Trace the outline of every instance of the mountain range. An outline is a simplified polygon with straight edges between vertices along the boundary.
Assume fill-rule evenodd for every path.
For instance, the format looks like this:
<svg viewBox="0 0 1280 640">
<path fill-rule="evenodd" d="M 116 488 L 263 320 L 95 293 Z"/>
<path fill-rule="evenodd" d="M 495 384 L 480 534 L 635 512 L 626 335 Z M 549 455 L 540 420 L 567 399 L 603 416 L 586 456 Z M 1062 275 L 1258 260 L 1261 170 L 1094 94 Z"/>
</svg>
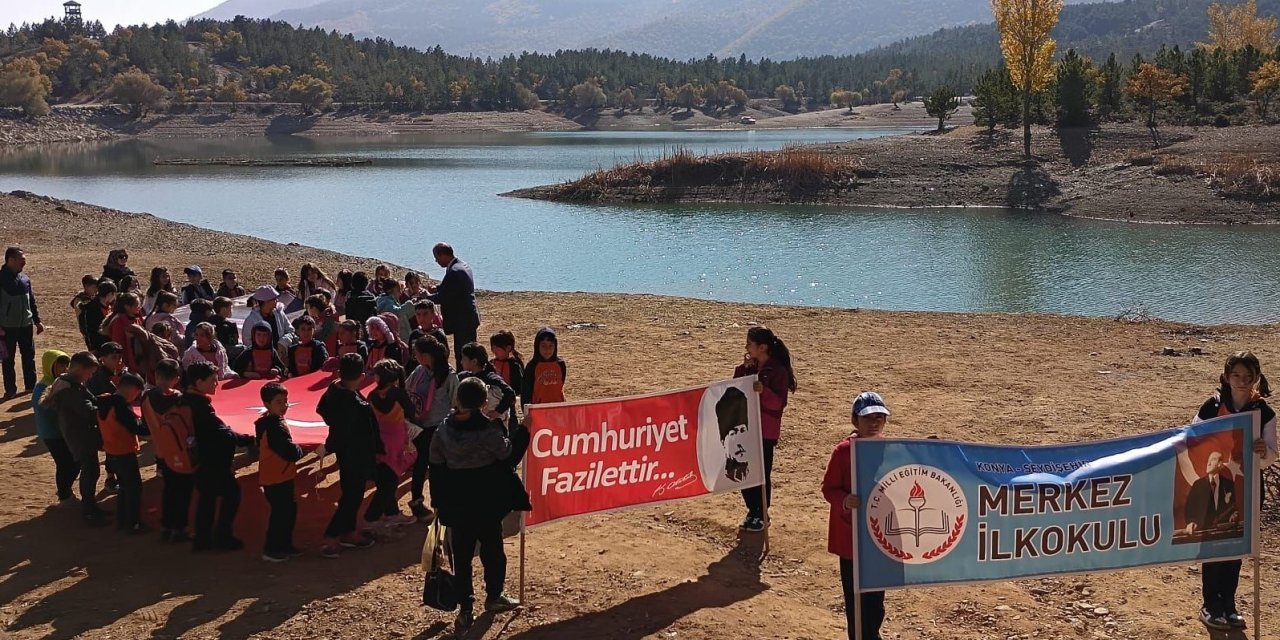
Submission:
<svg viewBox="0 0 1280 640">
<path fill-rule="evenodd" d="M 800 57 L 856 53 L 943 28 L 992 21 L 989 0 L 627 0 L 278 0 L 228 0 L 196 18 L 228 19 L 240 14 L 252 18 L 268 18 L 351 33 L 357 37 L 379 37 L 422 49 L 438 46 L 451 53 L 486 57 L 526 51 L 551 52 L 562 49 L 607 48 L 686 60 L 708 56 L 789 59 Z"/>
</svg>

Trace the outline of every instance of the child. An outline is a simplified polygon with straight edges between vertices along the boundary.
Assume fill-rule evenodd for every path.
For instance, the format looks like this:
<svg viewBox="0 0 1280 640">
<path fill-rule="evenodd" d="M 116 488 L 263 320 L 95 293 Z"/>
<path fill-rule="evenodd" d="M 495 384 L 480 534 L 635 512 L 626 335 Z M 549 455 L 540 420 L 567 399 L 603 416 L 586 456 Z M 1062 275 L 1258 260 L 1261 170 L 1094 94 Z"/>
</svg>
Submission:
<svg viewBox="0 0 1280 640">
<path fill-rule="evenodd" d="M 483 411 L 489 394 L 484 382 L 476 377 L 460 382 L 457 397 L 459 407 L 434 435 L 430 448 L 431 494 L 441 522 L 450 529 L 454 583 L 460 607 L 454 628 L 458 635 L 464 634 L 474 622 L 473 609 L 472 560 L 478 544 L 485 571 L 486 610 L 497 613 L 516 609 L 521 603 L 503 594 L 506 560 L 502 537 L 502 519 L 518 505 L 512 490 L 512 470 L 507 466 L 515 445 L 501 424 L 490 420 Z M 526 441 L 528 433 L 518 426 Z"/>
<path fill-rule="evenodd" d="M 173 331 L 173 341 L 180 343 L 184 336 L 185 326 L 173 316 L 179 305 L 178 296 L 170 292 L 163 291 L 156 295 L 154 309 L 146 318 L 144 324 L 145 330 L 152 331 L 154 326 L 162 323 L 168 325 Z"/>
<path fill-rule="evenodd" d="M 337 332 L 338 345 L 335 351 L 331 356 L 335 359 L 348 354 L 359 354 L 364 361 L 368 359 L 368 346 L 360 339 L 361 326 L 353 320 L 345 320 L 338 325 Z M 332 366 L 337 366 L 335 361 Z"/>
<path fill-rule="evenodd" d="M 375 269 L 374 277 L 372 283 L 372 292 L 375 296 L 383 294 L 385 282 L 393 277 L 390 268 L 384 264 L 379 264 Z"/>
<path fill-rule="evenodd" d="M 80 331 L 84 338 L 89 351 L 94 351 L 110 340 L 105 329 L 106 320 L 110 315 L 117 297 L 117 288 L 115 284 L 109 281 L 104 281 L 98 285 L 95 299 L 81 305 Z"/>
<path fill-rule="evenodd" d="M 459 376 L 460 382 L 470 378 L 478 378 L 486 384 L 490 401 L 484 406 L 484 410 L 497 420 L 514 409 L 517 396 L 516 392 L 503 380 L 489 361 L 485 347 L 473 341 L 463 347 L 461 353 L 462 372 Z"/>
<path fill-rule="evenodd" d="M 277 268 L 274 273 L 275 289 L 278 293 L 280 297 L 279 302 L 284 313 L 289 314 L 302 310 L 303 306 L 303 299 L 291 285 L 289 272 L 282 268 Z"/>
<path fill-rule="evenodd" d="M 90 274 L 85 274 L 82 278 L 82 291 L 76 294 L 70 301 L 70 307 L 76 315 L 77 321 L 77 325 L 80 329 L 81 334 L 85 337 L 87 346 L 87 334 L 85 333 L 83 316 L 84 312 L 84 305 L 95 299 L 97 295 L 98 279 Z"/>
<path fill-rule="evenodd" d="M 319 401 L 317 411 L 330 429 L 322 451 L 336 453 L 339 467 L 341 493 L 336 509 L 326 529 L 326 540 L 321 552 L 322 557 L 331 559 L 340 557 L 342 548 L 366 548 L 375 543 L 371 537 L 357 529 L 357 517 L 367 484 L 375 477 L 376 455 L 385 453 L 376 419 L 368 402 L 359 392 L 365 373 L 365 360 L 357 354 L 350 353 L 339 357 L 339 379 L 331 384 Z"/>
<path fill-rule="evenodd" d="M 79 468 L 59 429 L 56 416 L 44 406 L 40 399 L 57 378 L 66 373 L 70 365 L 70 356 L 63 352 L 49 349 L 42 356 L 43 377 L 39 380 L 33 389 L 31 402 L 36 424 L 37 434 L 48 450 L 55 463 L 55 482 L 57 499 L 61 502 L 72 498 L 72 485 L 79 474 Z"/>
<path fill-rule="evenodd" d="M 1258 475 L 1277 461 L 1276 413 L 1265 400 L 1271 393 L 1268 381 L 1262 372 L 1259 360 L 1253 353 L 1245 351 L 1233 354 L 1227 360 L 1219 380 L 1220 389 L 1202 405 L 1192 424 L 1239 412 L 1260 411 L 1263 426 L 1261 436 L 1253 443 L 1252 450 L 1257 458 L 1255 470 Z M 1242 564 L 1240 560 L 1203 563 L 1201 572 L 1203 603 L 1199 619 L 1209 629 L 1224 631 L 1232 628 L 1241 629 L 1246 626 L 1244 618 L 1238 612 L 1235 599 Z M 1188 532 L 1193 533 L 1200 524 L 1188 513 Z M 1260 511 L 1264 492 L 1259 492 Z"/>
<path fill-rule="evenodd" d="M 351 291 L 345 299 L 345 307 L 344 314 L 346 319 L 353 320 L 363 326 L 366 321 L 377 313 L 377 307 L 375 295 L 369 291 L 369 280 L 366 273 L 359 271 L 351 276 Z"/>
<path fill-rule="evenodd" d="M 289 347 L 287 354 L 288 375 L 293 376 L 306 375 L 310 373 L 322 370 L 328 358 L 328 354 L 325 345 L 315 340 L 316 324 L 313 318 L 308 315 L 301 315 L 292 323 L 299 342 Z"/>
<path fill-rule="evenodd" d="M 118 530 L 131 534 L 145 533 L 146 529 L 141 523 L 141 501 L 142 481 L 137 458 L 140 447 L 138 436 L 150 436 L 147 427 L 139 420 L 132 407 L 144 390 L 145 382 L 142 377 L 134 373 L 124 373 L 115 393 L 99 395 L 97 403 L 97 417 L 108 468 L 114 473 L 118 481 L 116 524 Z"/>
<path fill-rule="evenodd" d="M 775 335 L 773 331 L 761 325 L 748 329 L 744 362 L 735 368 L 734 377 L 759 376 L 755 388 L 760 397 L 765 469 L 765 486 L 746 489 L 742 493 L 748 512 L 740 528 L 746 531 L 762 531 L 766 525 L 764 518 L 767 503 L 771 503 L 771 479 L 774 451 L 780 436 L 782 414 L 787 404 L 789 393 L 796 391 L 797 385 L 791 362 L 790 352 L 783 341 Z"/>
<path fill-rule="evenodd" d="M 516 348 L 514 335 L 510 331 L 504 330 L 492 335 L 490 339 L 490 347 L 492 351 L 492 362 L 495 369 L 513 389 L 523 389 L 523 377 L 525 364 L 521 355 Z"/>
<path fill-rule="evenodd" d="M 303 450 L 294 443 L 284 418 L 288 408 L 288 391 L 281 383 L 273 382 L 265 385 L 260 393 L 266 412 L 255 424 L 259 454 L 259 478 L 262 490 L 270 508 L 270 512 L 262 559 L 269 562 L 282 562 L 302 554 L 293 543 L 293 533 L 297 517 L 297 504 L 295 494 L 296 463 L 303 455 Z"/>
<path fill-rule="evenodd" d="M 165 416 L 179 405 L 182 396 L 178 388 L 181 376 L 181 367 L 177 361 L 167 358 L 156 365 L 156 386 L 144 392 L 142 402 L 142 419 L 152 437 L 158 469 L 163 479 L 161 506 L 162 541 L 178 543 L 190 540 L 186 530 L 194 487 L 193 468 L 189 450 L 190 422 L 185 420 L 178 424 L 165 420 Z"/>
<path fill-rule="evenodd" d="M 315 329 L 314 340 L 324 344 L 327 353 L 336 354 L 338 343 L 337 329 L 338 320 L 326 296 L 319 293 L 306 298 L 306 313 L 315 321 Z"/>
<path fill-rule="evenodd" d="M 179 404 L 190 412 L 191 425 L 194 432 L 195 449 L 199 452 L 199 464 L 194 473 L 195 486 L 199 492 L 196 513 L 193 552 L 200 552 L 214 549 L 237 550 L 243 549 L 244 543 L 232 535 L 232 528 L 241 498 L 241 492 L 232 468 L 236 448 L 251 446 L 254 441 L 253 436 L 237 434 L 215 414 L 210 397 L 216 392 L 218 381 L 217 369 L 208 363 L 197 362 L 186 371 L 188 386 Z"/>
<path fill-rule="evenodd" d="M 394 526 L 415 523 L 417 518 L 402 515 L 397 503 L 396 489 L 403 474 L 415 464 L 416 452 L 410 446 L 408 423 L 417 420 L 415 407 L 404 387 L 405 381 L 404 369 L 398 362 L 384 359 L 375 365 L 373 370 L 377 386 L 367 397 L 377 422 L 384 452 L 377 455 L 377 467 L 375 473 L 375 493 L 364 517 L 366 523 L 373 527 L 377 523 Z"/>
<path fill-rule="evenodd" d="M 259 322 L 252 330 L 250 347 L 243 351 L 232 364 L 233 371 L 241 377 L 248 379 L 274 379 L 283 377 L 288 368 L 281 361 L 272 341 L 272 333 L 270 327 L 264 322 Z"/>
<path fill-rule="evenodd" d="M 202 299 L 211 301 L 217 297 L 208 280 L 204 279 L 201 267 L 197 265 L 191 265 L 183 270 L 189 282 L 181 289 L 181 305 L 190 305 L 196 300 Z"/>
<path fill-rule="evenodd" d="M 55 380 L 41 400 L 47 410 L 52 411 L 56 417 L 61 435 L 79 467 L 79 488 L 81 500 L 82 516 L 86 524 L 93 526 L 104 524 L 106 515 L 97 505 L 97 482 L 100 475 L 100 465 L 97 454 L 103 444 L 97 421 L 95 396 L 86 388 L 86 383 L 94 374 L 98 367 L 97 359 L 92 353 L 85 351 L 72 355 L 67 372 Z"/>
<path fill-rule="evenodd" d="M 859 508 L 859 497 L 852 492 L 851 467 L 851 439 L 876 438 L 881 436 L 890 413 L 881 396 L 873 392 L 864 392 L 855 398 L 852 409 L 853 432 L 839 443 L 833 451 L 822 482 L 822 495 L 830 503 L 828 551 L 838 556 L 842 582 L 849 640 L 855 639 L 857 624 L 861 624 L 862 638 L 866 640 L 880 640 L 879 632 L 884 618 L 884 592 L 865 592 L 860 595 L 862 620 L 856 621 L 853 586 L 853 553 L 852 544 L 854 512 Z"/>
<path fill-rule="evenodd" d="M 237 280 L 237 275 L 235 270 L 227 269 L 222 272 L 222 281 L 216 293 L 216 298 L 226 298 L 231 299 L 243 297 L 246 293 L 244 287 L 239 284 Z"/>
<path fill-rule="evenodd" d="M 174 293 L 170 274 L 167 268 L 162 266 L 157 266 L 151 270 L 149 286 L 144 297 L 143 302 L 144 313 L 150 314 L 155 307 L 158 295 L 162 292 Z"/>
<path fill-rule="evenodd" d="M 434 338 L 448 349 L 448 338 L 442 328 L 443 321 L 437 310 L 435 303 L 428 300 L 420 300 L 414 304 L 414 311 L 413 324 L 415 328 L 410 334 L 409 344 L 415 344 L 419 338 L 430 336 Z"/>
<path fill-rule="evenodd" d="M 408 340 L 411 333 L 411 323 L 415 309 L 414 304 L 410 302 L 399 302 L 403 287 L 400 282 L 389 279 L 383 283 L 382 292 L 375 300 L 376 309 L 379 314 L 392 313 L 399 319 L 399 337 L 401 341 Z"/>
<path fill-rule="evenodd" d="M 412 441 L 418 453 L 413 467 L 410 508 L 414 516 L 421 521 L 428 521 L 432 515 L 424 500 L 424 487 L 428 472 L 428 456 L 431 439 L 439 426 L 449 414 L 454 404 L 459 380 L 449 361 L 449 352 L 446 346 L 429 336 L 414 341 L 414 353 L 417 366 L 407 381 L 406 388 L 415 407 L 415 412 L 423 431 Z"/>
<path fill-rule="evenodd" d="M 258 288 L 248 302 L 250 310 L 243 324 L 241 339 L 244 344 L 251 345 L 253 341 L 251 334 L 254 328 L 260 323 L 266 323 L 271 333 L 271 345 L 276 345 L 283 338 L 291 332 L 290 322 L 281 304 L 285 301 L 274 287 L 268 286 L 263 286 Z"/>
<path fill-rule="evenodd" d="M 195 327 L 202 323 L 210 322 L 214 314 L 213 305 L 213 300 L 197 299 L 190 304 L 189 309 L 189 320 L 182 332 L 183 338 L 181 348 L 184 352 L 195 342 L 194 333 Z"/>
<path fill-rule="evenodd" d="M 332 302 L 336 315 L 345 316 L 345 304 L 348 297 L 353 293 L 352 289 L 353 285 L 352 282 L 353 274 L 350 270 L 342 269 L 337 273 L 337 289 L 334 293 Z"/>
<path fill-rule="evenodd" d="M 239 354 L 232 351 L 237 347 L 241 346 L 240 333 L 240 328 L 232 321 L 234 300 L 224 297 L 218 297 L 213 302 L 213 313 L 209 321 L 215 328 L 215 337 L 227 351 L 229 357 L 233 358 Z"/>
<path fill-rule="evenodd" d="M 109 324 L 108 334 L 111 341 L 116 343 L 123 348 L 123 357 L 124 365 L 129 369 L 134 370 L 138 369 L 137 352 L 133 347 L 133 339 L 129 336 L 128 326 L 139 326 L 143 325 L 141 300 L 134 293 L 122 293 L 117 298 L 112 318 Z"/>
<path fill-rule="evenodd" d="M 565 398 L 563 389 L 567 376 L 567 367 L 565 361 L 558 356 L 558 340 L 554 331 L 549 327 L 544 327 L 537 332 L 534 342 L 534 353 L 523 373 L 522 401 L 525 406 L 532 404 L 564 402 Z"/>
<path fill-rule="evenodd" d="M 205 321 L 195 326 L 192 335 L 194 340 L 191 346 L 187 349 L 182 358 L 181 364 L 184 369 L 197 362 L 208 362 L 214 365 L 218 372 L 220 381 L 234 378 L 238 375 L 230 368 L 228 354 L 221 343 L 215 339 L 215 330 L 212 324 Z"/>
<path fill-rule="evenodd" d="M 123 364 L 123 348 L 115 342 L 106 342 L 94 354 L 97 360 L 97 367 L 92 377 L 86 382 L 88 390 L 96 396 L 115 392 L 117 383 L 120 377 L 125 371 Z"/>
<path fill-rule="evenodd" d="M 321 291 L 327 291 L 331 294 L 336 291 L 336 287 L 323 271 L 311 263 L 305 263 L 301 269 L 299 285 L 301 299 L 305 300 Z"/>
<path fill-rule="evenodd" d="M 391 330 L 383 319 L 377 316 L 369 318 L 366 322 L 367 333 L 369 338 L 368 347 L 368 360 L 371 366 L 384 359 L 389 359 L 402 363 L 405 355 L 403 345 L 398 336 Z"/>
<path fill-rule="evenodd" d="M 422 276 L 412 270 L 406 273 L 404 280 L 404 289 L 401 295 L 401 302 L 405 302 L 416 301 L 430 294 L 422 284 Z"/>
</svg>

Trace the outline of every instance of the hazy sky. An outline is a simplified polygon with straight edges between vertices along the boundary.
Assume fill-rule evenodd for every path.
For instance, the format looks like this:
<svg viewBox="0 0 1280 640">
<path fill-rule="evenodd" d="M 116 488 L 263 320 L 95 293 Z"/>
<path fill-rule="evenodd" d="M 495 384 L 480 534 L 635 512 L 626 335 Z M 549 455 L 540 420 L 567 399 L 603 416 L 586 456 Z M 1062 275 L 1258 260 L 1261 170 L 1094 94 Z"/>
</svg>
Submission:
<svg viewBox="0 0 1280 640">
<path fill-rule="evenodd" d="M 76 0 L 82 3 L 82 10 L 85 20 L 100 20 L 108 31 L 118 24 L 157 23 L 169 19 L 182 20 L 216 6 L 222 0 Z M 9 23 L 37 22 L 51 16 L 61 16 L 65 13 L 62 4 L 66 0 L 0 0 L 0 28 L 7 28 Z"/>
</svg>

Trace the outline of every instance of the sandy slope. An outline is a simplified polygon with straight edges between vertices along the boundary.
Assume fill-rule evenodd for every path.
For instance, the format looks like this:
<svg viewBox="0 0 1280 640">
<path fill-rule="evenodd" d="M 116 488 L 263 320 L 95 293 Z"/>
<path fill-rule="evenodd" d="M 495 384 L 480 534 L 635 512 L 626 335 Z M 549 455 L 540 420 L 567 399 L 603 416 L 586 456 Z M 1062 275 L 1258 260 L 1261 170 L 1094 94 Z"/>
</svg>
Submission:
<svg viewBox="0 0 1280 640">
<path fill-rule="evenodd" d="M 541 323 L 560 328 L 572 398 L 593 398 L 679 387 L 728 375 L 741 356 L 744 331 L 751 322 L 766 322 L 787 339 L 795 354 L 801 388 L 788 410 L 778 456 L 773 554 L 761 565 L 753 561 L 761 541 L 735 531 L 744 509 L 733 495 L 552 524 L 529 535 L 528 608 L 522 615 L 483 619 L 473 638 L 610 639 L 673 638 L 838 638 L 843 630 L 835 559 L 825 552 L 826 506 L 816 489 L 832 445 L 847 433 L 848 398 L 864 388 L 883 391 L 896 412 L 891 428 L 896 434 L 1004 442 L 1057 442 L 1141 432 L 1185 422 L 1210 390 L 1224 354 L 1248 346 L 1274 367 L 1280 356 L 1276 327 L 1206 327 L 1034 315 L 964 315 L 852 311 L 727 304 L 648 296 L 508 293 L 482 296 L 487 331 L 509 327 L 524 343 Z M 26 399 L 0 405 L 0 636 L 7 638 L 439 638 L 447 618 L 418 607 L 420 528 L 401 531 L 372 549 L 329 561 L 311 555 L 283 565 L 266 565 L 251 552 L 195 557 L 186 549 L 79 526 L 75 507 L 52 505 L 52 465 L 38 442 Z M 1189 640 L 1206 637 L 1193 617 L 1199 586 L 1197 567 L 1172 567 L 1113 574 L 890 594 L 886 638 L 906 640 L 1123 638 Z M 329 269 L 372 261 L 209 231 L 84 205 L 0 196 L 0 226 L 7 241 L 23 244 L 50 329 L 40 344 L 72 349 L 76 342 L 66 302 L 82 272 L 97 273 L 108 248 L 129 245 L 134 266 L 202 264 L 213 271 L 234 264 L 255 283 L 276 266 L 312 259 Z M 336 494 L 331 475 L 317 492 L 304 480 L 298 543 L 314 550 Z M 1274 637 L 1280 600 L 1276 530 L 1267 529 L 1264 546 L 1264 637 Z M 254 547 L 261 543 L 264 505 L 248 462 L 240 471 L 246 497 L 237 530 Z M 1202 346 L 1206 358 L 1174 358 L 1155 355 L 1164 346 Z M 154 508 L 159 486 L 145 469 L 147 504 Z M 583 321 L 603 324 L 597 329 L 566 329 Z"/>
</svg>

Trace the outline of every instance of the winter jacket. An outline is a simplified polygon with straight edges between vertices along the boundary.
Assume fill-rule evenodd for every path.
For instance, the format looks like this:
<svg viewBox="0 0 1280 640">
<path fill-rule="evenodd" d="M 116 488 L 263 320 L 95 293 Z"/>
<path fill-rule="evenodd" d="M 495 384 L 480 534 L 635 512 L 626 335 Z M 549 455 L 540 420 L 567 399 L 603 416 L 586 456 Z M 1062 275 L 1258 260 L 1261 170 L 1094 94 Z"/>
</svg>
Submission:
<svg viewBox="0 0 1280 640">
<path fill-rule="evenodd" d="M 58 359 L 68 357 L 66 353 L 55 350 L 47 350 L 42 357 L 42 367 L 43 375 L 33 389 L 31 402 L 36 424 L 37 434 L 42 440 L 63 439 L 58 426 L 56 415 L 41 402 L 43 395 L 56 380 L 53 374 L 53 367 Z"/>
<path fill-rule="evenodd" d="M 257 324 L 264 323 L 272 330 L 272 346 L 278 344 L 280 339 L 292 333 L 292 327 L 282 305 L 277 304 L 270 320 L 264 317 L 258 307 L 251 309 L 241 328 L 241 343 L 247 345 L 252 345 L 252 333 Z"/>
<path fill-rule="evenodd" d="M 430 330 L 425 331 L 420 328 L 414 329 L 410 334 L 408 345 L 413 346 L 420 338 L 429 336 L 434 338 L 445 348 L 446 352 L 450 351 L 448 337 L 441 328 L 437 327 Z"/>
<path fill-rule="evenodd" d="M 153 327 L 158 324 L 168 324 L 173 330 L 173 335 L 177 343 L 181 343 L 185 336 L 186 327 L 171 314 L 164 312 L 153 312 L 145 319 L 143 327 L 148 331 L 152 331 Z"/>
<path fill-rule="evenodd" d="M 459 332 L 479 327 L 481 320 L 476 301 L 474 275 L 470 267 L 462 261 L 455 258 L 448 266 L 444 276 L 436 288 L 436 293 L 425 297 L 438 305 L 444 320 L 443 328 L 446 334 L 453 335 Z"/>
<path fill-rule="evenodd" d="M 189 283 L 183 286 L 179 297 L 181 305 L 187 306 L 197 299 L 203 299 L 212 301 L 217 297 L 213 289 L 208 280 L 203 280 L 197 284 Z"/>
<path fill-rule="evenodd" d="M 101 434 L 98 427 L 96 397 L 71 374 L 67 373 L 57 379 L 41 399 L 45 406 L 55 414 L 60 433 L 78 462 L 95 458 L 102 445 Z"/>
<path fill-rule="evenodd" d="M 190 409 L 199 465 L 196 471 L 197 476 L 213 477 L 232 474 L 232 468 L 236 447 L 248 447 L 254 443 L 254 436 L 237 434 L 215 414 L 210 397 L 195 393 L 185 393 L 179 403 Z"/>
<path fill-rule="evenodd" d="M 509 437 L 501 421 L 491 421 L 476 410 L 463 421 L 456 413 L 450 416 L 434 434 L 429 450 L 430 486 L 431 499 L 442 523 L 449 527 L 464 524 L 486 524 L 498 522 L 513 510 L 529 510 L 529 498 L 514 468 L 528 443 L 528 431 L 518 424 Z"/>
<path fill-rule="evenodd" d="M 294 443 L 287 425 L 282 417 L 268 414 L 255 421 L 256 438 L 259 452 L 259 481 L 262 486 L 270 486 L 294 480 L 296 476 L 296 463 L 303 455 L 302 449 Z"/>
<path fill-rule="evenodd" d="M 121 281 L 127 276 L 136 276 L 135 272 L 131 269 L 120 265 L 114 262 L 109 261 L 104 267 L 100 280 L 111 280 L 118 288 Z"/>
<path fill-rule="evenodd" d="M 1229 386 L 1223 385 L 1221 389 L 1203 403 L 1192 424 L 1236 413 L 1259 411 L 1262 424 L 1262 437 L 1266 444 L 1267 452 L 1260 458 L 1259 467 L 1264 469 L 1276 463 L 1278 458 L 1277 449 L 1277 414 L 1268 404 L 1264 398 L 1257 394 L 1243 407 L 1236 409 L 1231 406 L 1232 394 Z"/>
<path fill-rule="evenodd" d="M 431 427 L 440 425 L 450 413 L 454 404 L 459 383 L 459 378 L 450 367 L 442 384 L 437 386 L 433 371 L 428 367 L 418 365 L 410 375 L 405 386 L 416 407 L 420 426 Z"/>
<path fill-rule="evenodd" d="M 239 298 L 246 296 L 246 291 L 243 286 L 237 284 L 232 287 L 228 287 L 226 283 L 224 282 L 220 284 L 215 297 L 225 297 L 233 300 Z"/>
<path fill-rule="evenodd" d="M 358 392 L 347 388 L 339 381 L 334 381 L 322 396 L 317 406 L 317 411 L 330 429 L 324 445 L 326 450 L 337 454 L 340 466 L 352 465 L 366 471 L 369 478 L 374 473 L 377 455 L 385 452 L 374 413 L 368 401 Z"/>
<path fill-rule="evenodd" d="M 86 344 L 91 351 L 95 351 L 106 343 L 111 341 L 110 337 L 104 334 L 101 329 L 105 320 L 110 314 L 110 309 L 102 305 L 95 299 L 82 304 L 80 320 L 81 325 L 80 330 L 86 340 Z"/>
<path fill-rule="evenodd" d="M 356 321 L 363 327 L 369 318 L 378 314 L 376 300 L 373 294 L 367 291 L 354 292 L 345 300 L 345 318 Z"/>
<path fill-rule="evenodd" d="M 25 328 L 41 322 L 31 282 L 27 274 L 15 272 L 6 265 L 0 267 L 0 328 Z"/>
<path fill-rule="evenodd" d="M 486 363 L 485 368 L 479 373 L 465 372 L 459 375 L 459 381 L 474 377 L 481 379 L 488 386 L 489 398 L 485 408 L 500 413 L 506 413 L 514 408 L 517 395 L 514 390 L 506 383 L 493 367 L 491 363 Z"/>
<path fill-rule="evenodd" d="M 375 299 L 375 307 L 378 314 L 393 313 L 399 320 L 398 327 L 399 339 L 407 342 L 412 333 L 411 322 L 415 311 L 413 302 L 401 303 L 388 294 L 384 293 Z"/>
<path fill-rule="evenodd" d="M 103 451 L 109 455 L 123 456 L 138 453 L 140 449 L 139 436 L 151 435 L 149 431 L 122 396 L 113 393 L 99 396 L 97 404 L 97 418 L 103 442 Z"/>
<path fill-rule="evenodd" d="M 756 366 L 738 365 L 734 373 L 735 378 L 757 375 L 763 387 L 760 396 L 762 437 L 766 440 L 776 440 L 780 438 L 781 423 L 783 411 L 787 405 L 791 379 L 791 373 L 775 359 L 769 359 L 761 370 L 757 371 Z"/>
<path fill-rule="evenodd" d="M 212 342 L 213 350 L 209 352 L 202 352 L 196 344 L 192 344 L 183 355 L 181 365 L 184 370 L 188 368 L 193 364 L 199 362 L 208 362 L 216 367 L 219 380 L 233 379 L 239 376 L 230 368 L 226 349 L 216 340 Z"/>
</svg>

